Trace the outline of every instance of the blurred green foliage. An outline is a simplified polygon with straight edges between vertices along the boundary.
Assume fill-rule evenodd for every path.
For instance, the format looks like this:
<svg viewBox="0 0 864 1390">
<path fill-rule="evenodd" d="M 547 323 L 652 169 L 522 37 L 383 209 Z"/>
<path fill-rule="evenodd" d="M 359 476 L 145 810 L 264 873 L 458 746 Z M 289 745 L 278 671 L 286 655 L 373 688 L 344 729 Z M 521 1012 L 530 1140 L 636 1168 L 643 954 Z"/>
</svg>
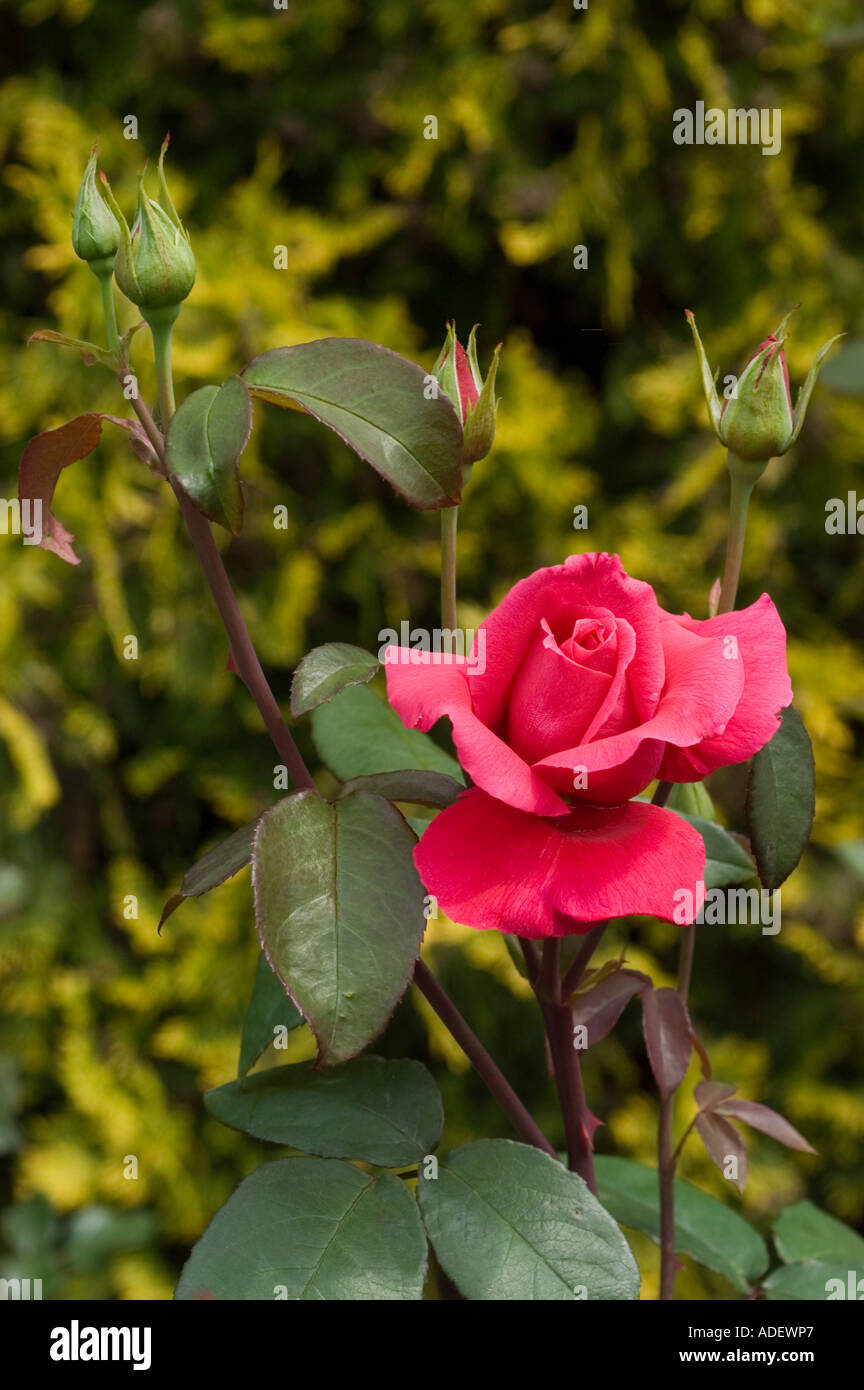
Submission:
<svg viewBox="0 0 864 1390">
<path fill-rule="evenodd" d="M 223 378 L 261 350 L 328 334 L 366 336 L 431 366 L 451 314 L 462 331 L 480 320 L 481 364 L 503 339 L 498 437 L 493 455 L 475 469 L 461 525 L 461 619 L 472 627 L 519 577 L 576 549 L 614 549 L 668 608 L 702 615 L 723 559 L 726 494 L 723 453 L 710 434 L 684 309 L 694 308 L 712 361 L 731 374 L 794 303 L 800 305 L 788 351 L 793 389 L 827 336 L 864 333 L 864 221 L 856 177 L 864 119 L 864 32 L 855 0 L 590 1 L 587 10 L 526 0 L 323 0 L 112 3 L 106 0 L 4 0 L 0 28 L 9 70 L 0 90 L 3 479 L 8 498 L 26 437 L 87 409 L 121 410 L 115 383 L 65 350 L 24 342 L 38 326 L 99 339 L 97 287 L 69 245 L 72 203 L 94 136 L 119 197 L 131 211 L 136 171 L 171 128 L 172 192 L 192 235 L 200 272 L 175 334 L 179 393 Z M 79 568 L 4 536 L 0 616 L 0 1095 L 5 1261 L 39 1257 L 59 1297 L 168 1297 L 185 1251 L 243 1174 L 273 1152 L 207 1118 L 200 1093 L 232 1076 L 257 954 L 247 874 L 180 910 L 158 937 L 160 907 L 198 851 L 271 802 L 274 757 L 247 694 L 224 668 L 228 650 L 170 494 L 108 431 L 96 454 L 62 475 L 55 507 L 78 540 Z M 740 601 L 769 589 L 786 621 L 796 699 L 814 740 L 819 783 L 814 844 L 783 891 L 782 933 L 707 927 L 700 933 L 691 1005 L 720 1077 L 782 1110 L 819 1150 L 810 1160 L 756 1137 L 743 1210 L 758 1222 L 804 1193 L 859 1228 L 864 1218 L 864 764 L 864 574 L 858 537 L 825 535 L 825 502 L 859 486 L 864 421 L 859 394 L 818 387 L 800 443 L 765 474 L 754 501 Z M 304 417 L 260 410 L 247 458 L 248 524 L 226 558 L 260 654 L 286 708 L 291 669 L 310 645 L 338 638 L 375 649 L 384 626 L 436 626 L 438 518 L 410 512 L 332 437 Z M 430 931 L 428 957 L 551 1134 L 562 1138 L 536 1017 L 499 938 L 439 922 Z M 586 1066 L 600 1148 L 652 1161 L 655 1108 L 634 1008 Z M 445 1092 L 448 1145 L 508 1128 L 420 1000 L 405 999 L 379 1051 L 430 1058 Z M 673 145 L 672 110 L 696 103 L 781 108 L 783 151 Z M 643 922 L 626 928 L 630 962 L 669 984 L 676 929 Z M 715 778 L 711 790 L 731 828 L 742 829 L 739 771 Z M 692 1140 L 682 1174 L 737 1204 Z M 712 1297 L 719 1284 L 688 1266 L 680 1294 Z M 656 1252 L 638 1239 L 647 1295 L 656 1295 Z M 154 387 L 142 332 L 134 356 L 145 394 Z M 588 505 L 589 531 L 572 530 L 575 505 Z M 139 140 L 123 139 L 124 116 L 138 116 Z M 588 246 L 588 269 L 572 268 L 576 245 Z M 274 270 L 274 248 L 285 245 L 290 269 Z M 276 505 L 288 507 L 288 529 L 273 529 Z M 138 660 L 122 655 L 128 634 L 138 636 Z M 312 1051 L 301 1029 L 294 1056 Z"/>
</svg>

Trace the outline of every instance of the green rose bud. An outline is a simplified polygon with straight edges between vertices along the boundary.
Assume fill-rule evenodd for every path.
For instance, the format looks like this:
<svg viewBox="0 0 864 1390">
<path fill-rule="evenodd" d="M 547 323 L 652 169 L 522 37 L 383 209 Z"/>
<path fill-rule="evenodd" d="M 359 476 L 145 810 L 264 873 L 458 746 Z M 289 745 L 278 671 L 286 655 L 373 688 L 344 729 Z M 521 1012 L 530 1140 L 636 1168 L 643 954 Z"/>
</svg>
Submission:
<svg viewBox="0 0 864 1390">
<path fill-rule="evenodd" d="M 497 345 L 485 382 L 480 372 L 476 349 L 476 326 L 471 330 L 467 352 L 456 338 L 455 324 L 450 322 L 445 343 L 433 368 L 433 373 L 454 406 L 463 424 L 463 461 L 469 467 L 487 456 L 494 442 L 498 401 L 495 397 L 494 389 L 500 355 L 501 345 Z"/>
<path fill-rule="evenodd" d="M 687 309 L 686 316 L 692 331 L 702 374 L 703 386 L 713 427 L 718 438 L 734 458 L 751 467 L 745 471 L 757 478 L 771 458 L 785 454 L 798 437 L 821 364 L 831 347 L 842 335 L 835 336 L 820 349 L 793 408 L 783 343 L 789 315 L 784 318 L 777 330 L 763 341 L 748 361 L 730 398 L 719 401 L 716 389 L 716 372 L 712 375 L 692 312 Z"/>
<path fill-rule="evenodd" d="M 76 255 L 89 264 L 97 276 L 107 276 L 111 274 L 115 256 L 121 240 L 121 227 L 101 193 L 96 178 L 98 140 L 94 145 L 83 176 L 76 200 L 73 217 L 72 242 Z"/>
<path fill-rule="evenodd" d="M 776 335 L 768 335 L 748 361 L 731 397 L 724 400 L 720 425 L 721 436 L 728 447 L 741 458 L 751 461 L 782 455 L 788 446 L 794 426 L 794 416 L 786 361 L 781 338 Z"/>
<path fill-rule="evenodd" d="M 139 180 L 138 202 L 134 224 L 131 232 L 109 189 L 107 194 L 110 204 L 120 219 L 121 240 L 115 263 L 115 277 L 122 292 L 142 310 L 143 317 L 152 324 L 154 318 L 167 323 L 173 321 L 194 283 L 196 266 L 188 237 L 178 217 L 165 182 L 163 163 L 168 141 L 167 136 L 160 153 L 159 170 L 161 204 L 147 195 L 143 185 L 144 172 Z"/>
</svg>

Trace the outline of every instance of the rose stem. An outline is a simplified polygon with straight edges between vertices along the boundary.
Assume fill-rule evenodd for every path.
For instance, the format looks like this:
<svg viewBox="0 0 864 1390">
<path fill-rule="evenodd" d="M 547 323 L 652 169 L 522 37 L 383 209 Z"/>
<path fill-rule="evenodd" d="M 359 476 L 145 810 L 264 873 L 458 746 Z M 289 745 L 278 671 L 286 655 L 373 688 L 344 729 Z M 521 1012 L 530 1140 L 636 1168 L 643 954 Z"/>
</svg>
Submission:
<svg viewBox="0 0 864 1390">
<path fill-rule="evenodd" d="M 456 630 L 457 624 L 456 586 L 458 506 L 453 506 L 442 511 L 441 518 L 441 612 L 443 628 L 452 632 Z"/>
<path fill-rule="evenodd" d="M 176 484 L 172 482 L 173 489 L 229 640 L 234 664 L 253 698 L 276 750 L 282 758 L 295 789 L 315 790 L 315 783 L 306 766 L 266 679 L 207 520 L 185 496 Z M 164 439 L 141 396 L 133 398 L 133 408 L 163 464 L 165 456 Z"/>
<path fill-rule="evenodd" d="M 562 999 L 560 967 L 560 939 L 551 938 L 544 941 L 540 972 L 535 988 L 546 1026 L 564 1124 L 569 1168 L 583 1178 L 593 1193 L 597 1193 L 590 1132 L 587 1125 L 587 1112 L 578 1053 L 573 1044 L 572 1012 L 568 1001 Z"/>
<path fill-rule="evenodd" d="M 414 981 L 465 1053 L 488 1088 L 526 1142 L 557 1158 L 556 1150 L 543 1134 L 526 1108 L 436 978 L 422 961 L 418 959 L 414 974 Z"/>
<path fill-rule="evenodd" d="M 735 467 L 730 467 L 730 502 L 726 557 L 718 611 L 718 615 L 734 610 L 736 600 L 744 549 L 747 518 L 750 498 L 755 484 L 742 478 Z"/>
<path fill-rule="evenodd" d="M 538 977 L 540 966 L 540 958 L 538 950 L 534 942 L 525 938 L 517 938 L 524 957 L 529 981 L 533 985 Z"/>
<path fill-rule="evenodd" d="M 168 424 L 175 411 L 175 406 L 172 364 L 172 341 L 173 323 L 154 322 L 150 324 L 157 380 L 158 404 L 158 414 L 163 431 L 167 431 Z"/>
<path fill-rule="evenodd" d="M 315 783 L 285 722 L 262 668 L 239 608 L 209 524 L 205 518 L 184 495 L 176 484 L 172 484 L 191 538 L 230 642 L 234 663 L 258 708 L 277 751 L 283 760 L 295 789 L 315 790 Z"/>
<path fill-rule="evenodd" d="M 262 669 L 207 521 L 175 487 L 175 493 L 230 642 L 235 664 L 261 714 L 275 747 L 285 763 L 294 786 L 314 790 L 315 785 L 280 711 Z M 426 965 L 418 958 L 414 971 L 414 981 L 470 1060 L 479 1075 L 525 1141 L 557 1158 L 556 1152 L 539 1128 L 502 1073 Z M 165 463 L 164 439 L 144 401 L 136 396 L 131 403 L 160 460 Z"/>
<path fill-rule="evenodd" d="M 113 270 L 106 275 L 102 274 L 96 275 L 99 282 L 108 346 L 111 352 L 119 354 L 120 348 L 115 307 L 113 295 Z"/>
<path fill-rule="evenodd" d="M 563 978 L 562 987 L 562 995 L 565 1000 L 575 991 L 583 976 L 588 964 L 608 925 L 608 921 L 596 923 L 585 936 L 581 947 Z"/>
<path fill-rule="evenodd" d="M 675 1094 L 675 1090 L 668 1098 L 660 1103 L 658 1122 L 658 1157 L 661 1245 L 660 1301 L 673 1300 L 677 1268 L 674 1228 L 674 1177 L 681 1144 L 673 1151 L 672 1137 Z M 726 555 L 717 615 L 733 611 L 736 601 L 744 550 L 749 501 L 755 484 L 742 478 L 736 468 L 730 467 L 730 503 Z M 695 923 L 683 928 L 680 942 L 677 990 L 685 1004 L 688 998 L 695 950 Z M 653 798 L 654 804 L 664 805 L 672 784 L 660 783 Z"/>
<path fill-rule="evenodd" d="M 660 1103 L 658 1121 L 658 1157 L 661 1265 L 659 1297 L 661 1301 L 673 1300 L 677 1267 L 675 1248 L 675 1158 L 672 1152 L 672 1130 L 675 1092 Z"/>
</svg>

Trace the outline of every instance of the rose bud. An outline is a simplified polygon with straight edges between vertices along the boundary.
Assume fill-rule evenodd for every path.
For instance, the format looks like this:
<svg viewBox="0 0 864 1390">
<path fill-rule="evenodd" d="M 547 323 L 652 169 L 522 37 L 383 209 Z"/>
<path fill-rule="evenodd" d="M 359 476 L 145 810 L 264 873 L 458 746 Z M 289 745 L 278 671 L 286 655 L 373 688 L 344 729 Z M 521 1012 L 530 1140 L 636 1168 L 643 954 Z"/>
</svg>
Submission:
<svg viewBox="0 0 864 1390">
<path fill-rule="evenodd" d="M 701 367 L 703 386 L 713 428 L 718 438 L 735 457 L 751 464 L 761 463 L 763 468 L 771 458 L 784 455 L 798 437 L 821 364 L 831 347 L 842 335 L 836 335 L 821 348 L 812 365 L 793 411 L 785 354 L 783 349 L 788 313 L 774 333 L 768 336 L 750 358 L 738 380 L 732 397 L 721 402 L 716 391 L 716 372 L 712 375 L 692 312 L 687 310 L 686 317 L 690 325 Z"/>
<path fill-rule="evenodd" d="M 167 135 L 160 152 L 159 169 L 161 204 L 145 194 L 141 172 L 136 216 L 131 232 L 104 179 L 110 205 L 120 220 L 121 240 L 115 264 L 115 276 L 122 293 L 141 308 L 144 319 L 152 323 L 154 316 L 167 324 L 176 318 L 180 305 L 190 292 L 195 280 L 195 260 L 188 237 L 176 212 L 165 182 L 163 163 L 168 141 Z"/>
<path fill-rule="evenodd" d="M 456 338 L 454 322 L 450 321 L 445 343 L 433 368 L 433 373 L 455 408 L 463 425 L 463 462 L 469 466 L 487 456 L 494 442 L 497 406 L 494 389 L 500 355 L 501 344 L 496 347 L 491 366 L 484 381 L 480 373 L 476 350 L 476 326 L 471 330 L 467 352 Z"/>
<path fill-rule="evenodd" d="M 79 258 L 88 263 L 96 276 L 110 276 L 121 237 L 120 225 L 100 192 L 96 179 L 98 140 L 92 150 L 83 176 L 76 200 L 73 217 L 72 242 L 75 253 Z"/>
</svg>

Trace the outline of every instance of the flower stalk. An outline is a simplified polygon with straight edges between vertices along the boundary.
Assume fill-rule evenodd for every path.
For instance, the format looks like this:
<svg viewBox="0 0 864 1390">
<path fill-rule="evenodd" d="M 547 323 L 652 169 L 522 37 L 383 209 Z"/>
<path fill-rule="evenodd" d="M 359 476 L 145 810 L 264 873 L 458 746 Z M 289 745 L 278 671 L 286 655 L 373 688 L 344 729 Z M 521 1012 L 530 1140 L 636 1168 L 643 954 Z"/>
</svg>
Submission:
<svg viewBox="0 0 864 1390">
<path fill-rule="evenodd" d="M 718 439 L 727 446 L 727 463 L 730 479 L 730 499 L 725 562 L 716 614 L 732 613 L 736 604 L 744 552 L 750 499 L 754 488 L 772 457 L 784 454 L 798 438 L 821 363 L 838 338 L 832 338 L 819 351 L 793 409 L 783 345 L 789 314 L 752 355 L 737 383 L 733 396 L 721 404 L 692 313 L 686 312 L 696 346 L 710 418 Z M 658 1123 L 658 1168 L 661 1238 L 660 1300 L 673 1300 L 677 1265 L 674 1244 L 674 1181 L 676 1167 L 687 1131 L 675 1149 L 671 1142 L 676 1091 L 660 1104 Z M 694 923 L 681 929 L 677 989 L 684 1004 L 688 999 L 695 951 L 696 929 Z M 671 784 L 661 782 L 654 797 L 655 804 L 665 804 Z"/>
<path fill-rule="evenodd" d="M 113 273 L 110 269 L 107 274 L 97 274 L 99 283 L 108 349 L 113 353 L 120 354 L 121 350 L 113 292 Z"/>
<path fill-rule="evenodd" d="M 743 557 L 749 504 L 755 482 L 749 480 L 746 473 L 738 465 L 742 462 L 729 453 L 730 501 L 726 556 L 718 610 L 720 614 L 731 612 L 735 607 Z"/>
<path fill-rule="evenodd" d="M 457 539 L 459 506 L 454 506 L 441 511 L 441 604 L 442 624 L 445 630 L 455 631 L 457 624 Z"/>
<path fill-rule="evenodd" d="M 162 429 L 167 431 L 168 425 L 175 412 L 175 403 L 172 361 L 172 336 L 174 319 L 158 316 L 154 316 L 150 323 L 157 383 L 158 415 Z"/>
</svg>

